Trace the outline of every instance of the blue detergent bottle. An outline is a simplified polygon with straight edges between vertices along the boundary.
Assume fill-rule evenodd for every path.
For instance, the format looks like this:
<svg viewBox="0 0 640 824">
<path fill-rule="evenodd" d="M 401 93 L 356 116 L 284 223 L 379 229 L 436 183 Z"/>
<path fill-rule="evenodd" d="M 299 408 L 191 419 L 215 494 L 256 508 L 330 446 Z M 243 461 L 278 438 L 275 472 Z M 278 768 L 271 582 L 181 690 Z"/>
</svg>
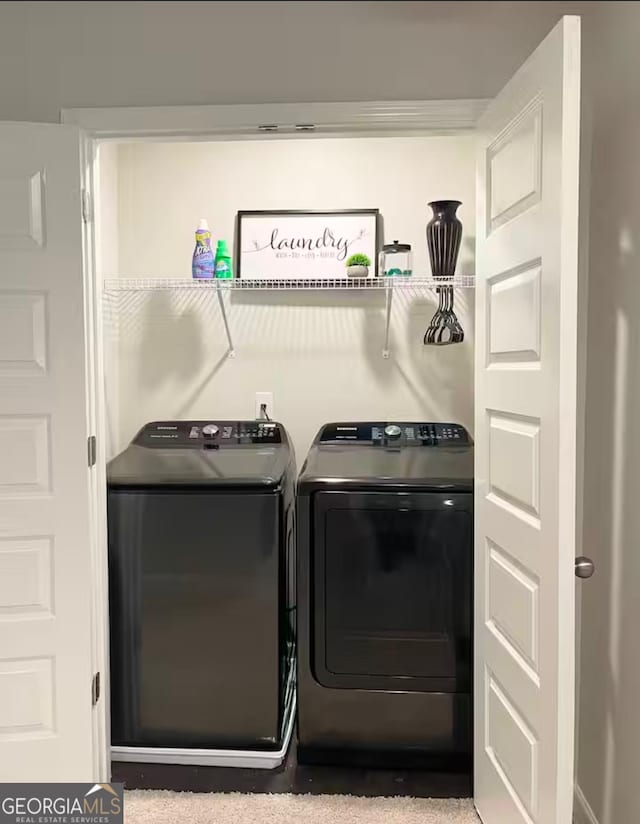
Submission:
<svg viewBox="0 0 640 824">
<path fill-rule="evenodd" d="M 192 277 L 195 279 L 210 279 L 214 278 L 215 269 L 214 262 L 214 255 L 211 246 L 211 233 L 206 219 L 201 219 L 195 234 L 195 239 L 196 243 L 193 254 L 192 263 Z"/>
</svg>

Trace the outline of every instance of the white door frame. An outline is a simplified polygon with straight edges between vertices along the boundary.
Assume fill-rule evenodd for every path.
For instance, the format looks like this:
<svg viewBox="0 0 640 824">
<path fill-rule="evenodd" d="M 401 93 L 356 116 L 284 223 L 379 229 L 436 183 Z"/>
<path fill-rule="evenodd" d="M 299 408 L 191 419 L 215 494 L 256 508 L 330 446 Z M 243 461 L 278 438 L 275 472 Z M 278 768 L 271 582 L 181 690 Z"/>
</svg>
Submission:
<svg viewBox="0 0 640 824">
<path fill-rule="evenodd" d="M 61 111 L 61 123 L 79 126 L 96 140 L 148 140 L 152 139 L 177 140 L 253 139 L 309 136 L 348 135 L 391 135 L 425 133 L 448 134 L 472 130 L 489 101 L 485 99 L 459 99 L 451 100 L 351 102 L 329 103 L 283 103 L 107 108 L 66 108 Z"/>
<path fill-rule="evenodd" d="M 339 136 L 345 137 L 433 135 L 449 135 L 473 132 L 477 122 L 489 103 L 488 99 L 458 99 L 450 100 L 308 103 L 133 107 L 66 108 L 61 111 L 61 123 L 80 126 L 86 133 L 84 165 L 86 186 L 92 204 L 98 195 L 96 166 L 97 149 L 100 142 L 159 141 L 197 141 L 300 138 Z M 94 417 L 97 439 L 95 504 L 97 508 L 95 547 L 94 551 L 95 591 L 94 603 L 95 671 L 101 672 L 104 712 L 96 714 L 95 749 L 100 778 L 110 778 L 109 701 L 107 546 L 107 529 L 105 517 L 106 479 L 104 392 L 101 285 L 97 282 L 95 252 L 95 224 L 90 221 L 85 237 L 86 250 L 87 282 L 93 304 L 89 313 L 93 320 L 93 371 L 96 384 Z"/>
<path fill-rule="evenodd" d="M 95 759 L 101 781 L 110 779 L 110 723 L 108 581 L 106 505 L 106 427 L 105 418 L 102 286 L 98 281 L 96 255 L 96 230 L 93 205 L 98 197 L 97 151 L 100 142 L 161 141 L 196 141 L 297 138 L 432 135 L 449 135 L 472 132 L 489 101 L 485 99 L 458 99 L 460 100 L 263 104 L 108 108 L 68 108 L 61 111 L 61 123 L 79 126 L 86 134 L 83 162 L 86 191 L 89 196 L 86 202 L 85 261 L 89 299 L 93 305 L 87 308 L 92 323 L 87 331 L 93 356 L 92 367 L 96 401 L 93 417 L 97 439 L 94 503 L 96 507 L 94 553 L 94 617 L 95 671 L 101 673 L 103 712 L 96 714 L 94 735 Z"/>
<path fill-rule="evenodd" d="M 95 255 L 96 251 L 95 227 L 91 207 L 95 192 L 95 141 L 85 134 L 81 147 L 81 155 L 83 190 L 83 253 L 85 272 L 85 305 L 88 379 L 92 384 L 93 391 L 89 411 L 91 430 L 96 437 L 95 466 L 91 476 L 92 538 L 91 549 L 93 573 L 92 614 L 93 657 L 93 671 L 98 674 L 98 681 L 94 688 L 98 690 L 97 698 L 102 704 L 102 712 L 93 713 L 93 732 L 94 767 L 97 780 L 110 780 L 110 734 L 108 594 L 106 496 L 105 410 L 104 385 L 103 326 L 101 293 L 102 289 L 96 277 Z"/>
</svg>

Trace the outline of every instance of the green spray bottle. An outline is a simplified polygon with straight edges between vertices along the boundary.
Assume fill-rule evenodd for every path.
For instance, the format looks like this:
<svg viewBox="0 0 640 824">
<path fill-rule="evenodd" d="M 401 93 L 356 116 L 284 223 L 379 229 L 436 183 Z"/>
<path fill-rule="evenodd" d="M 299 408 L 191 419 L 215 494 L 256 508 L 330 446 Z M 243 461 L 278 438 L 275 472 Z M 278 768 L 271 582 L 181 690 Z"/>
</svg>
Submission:
<svg viewBox="0 0 640 824">
<path fill-rule="evenodd" d="M 230 254 L 225 240 L 218 240 L 217 244 L 214 269 L 216 278 L 226 279 L 233 278 L 232 262 Z"/>
</svg>

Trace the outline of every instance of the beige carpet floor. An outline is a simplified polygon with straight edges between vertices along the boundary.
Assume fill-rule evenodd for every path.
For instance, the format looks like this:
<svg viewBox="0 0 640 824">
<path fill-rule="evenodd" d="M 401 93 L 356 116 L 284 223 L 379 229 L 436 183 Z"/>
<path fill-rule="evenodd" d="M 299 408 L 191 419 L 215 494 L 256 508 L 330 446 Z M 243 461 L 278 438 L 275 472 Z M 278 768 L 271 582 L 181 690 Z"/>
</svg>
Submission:
<svg viewBox="0 0 640 824">
<path fill-rule="evenodd" d="M 221 793 L 201 794 L 138 790 L 125 792 L 124 819 L 127 824 L 479 824 L 471 799 L 425 799 L 401 797 L 385 798 L 364 798 L 355 796 Z"/>
</svg>

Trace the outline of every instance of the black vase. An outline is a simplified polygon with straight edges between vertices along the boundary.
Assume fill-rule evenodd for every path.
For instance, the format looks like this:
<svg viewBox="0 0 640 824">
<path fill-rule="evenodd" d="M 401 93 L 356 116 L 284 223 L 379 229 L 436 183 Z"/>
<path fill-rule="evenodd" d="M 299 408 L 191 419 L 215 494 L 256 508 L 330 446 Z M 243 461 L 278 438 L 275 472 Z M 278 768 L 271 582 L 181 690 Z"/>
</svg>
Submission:
<svg viewBox="0 0 640 824">
<path fill-rule="evenodd" d="M 455 269 L 459 252 L 462 234 L 462 223 L 456 216 L 456 211 L 462 202 L 455 200 L 441 200 L 428 203 L 434 214 L 426 228 L 426 234 L 432 273 L 433 277 L 452 277 L 455 273 Z"/>
</svg>

